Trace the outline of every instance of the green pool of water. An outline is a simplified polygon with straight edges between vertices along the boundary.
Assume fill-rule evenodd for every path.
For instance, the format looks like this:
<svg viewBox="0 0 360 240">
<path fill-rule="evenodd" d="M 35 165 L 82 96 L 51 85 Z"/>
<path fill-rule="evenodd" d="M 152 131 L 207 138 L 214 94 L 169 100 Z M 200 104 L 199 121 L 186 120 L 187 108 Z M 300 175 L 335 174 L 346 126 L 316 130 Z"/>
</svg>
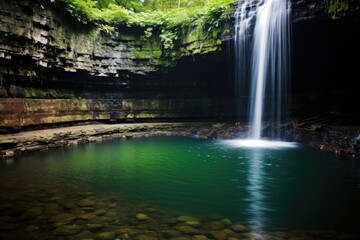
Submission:
<svg viewBox="0 0 360 240">
<path fill-rule="evenodd" d="M 159 137 L 151 138 L 118 140 L 99 144 L 82 145 L 74 148 L 60 149 L 26 155 L 11 162 L 2 162 L 0 169 L 1 182 L 21 176 L 44 186 L 52 182 L 59 184 L 70 184 L 86 190 L 100 193 L 104 195 L 118 193 L 130 199 L 134 199 L 150 206 L 209 218 L 215 216 L 241 222 L 258 231 L 293 229 L 311 229 L 344 231 L 357 234 L 360 221 L 360 165 L 356 160 L 337 156 L 300 146 L 289 148 L 246 148 L 233 146 L 219 140 L 204 140 L 187 137 Z M 15 193 L 18 183 L 14 182 L 10 187 Z"/>
</svg>

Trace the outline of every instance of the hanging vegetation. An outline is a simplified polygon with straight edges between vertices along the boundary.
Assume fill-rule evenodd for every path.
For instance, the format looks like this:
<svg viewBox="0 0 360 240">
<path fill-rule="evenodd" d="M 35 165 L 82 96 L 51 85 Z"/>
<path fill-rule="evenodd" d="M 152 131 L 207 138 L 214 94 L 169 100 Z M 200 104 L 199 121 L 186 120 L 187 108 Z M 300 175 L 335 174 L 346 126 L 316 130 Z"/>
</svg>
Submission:
<svg viewBox="0 0 360 240">
<path fill-rule="evenodd" d="M 232 3 L 237 0 L 155 0 L 41 0 L 44 1 L 50 1 L 54 4 L 61 7 L 67 11 L 82 23 L 93 23 L 99 26 L 102 31 L 109 34 L 114 34 L 116 28 L 120 26 L 137 27 L 143 29 L 143 36 L 141 39 L 145 41 L 156 35 L 160 42 L 162 50 L 170 50 L 179 47 L 182 43 L 203 42 L 207 39 L 211 38 L 216 42 L 220 36 L 219 34 L 222 24 L 229 21 L 232 15 Z M 195 47 L 201 49 L 202 45 L 201 43 Z"/>
<path fill-rule="evenodd" d="M 347 13 L 352 12 L 359 11 L 360 9 L 360 4 L 358 0 L 326 0 L 326 5 L 328 13 L 330 14 L 333 19 L 338 19 L 336 18 L 344 17 Z"/>
</svg>

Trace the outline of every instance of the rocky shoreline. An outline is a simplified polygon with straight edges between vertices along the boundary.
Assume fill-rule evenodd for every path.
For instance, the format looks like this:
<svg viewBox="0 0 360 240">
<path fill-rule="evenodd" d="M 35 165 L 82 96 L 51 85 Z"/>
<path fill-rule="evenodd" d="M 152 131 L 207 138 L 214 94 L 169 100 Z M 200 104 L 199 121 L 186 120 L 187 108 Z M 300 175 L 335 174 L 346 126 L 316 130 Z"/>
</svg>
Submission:
<svg viewBox="0 0 360 240">
<path fill-rule="evenodd" d="M 31 152 L 48 150 L 54 148 L 75 146 L 92 142 L 100 142 L 114 139 L 125 138 L 160 136 L 195 136 L 206 139 L 225 139 L 242 138 L 246 137 L 247 131 L 247 125 L 242 123 L 212 122 L 165 122 L 163 123 L 145 123 L 99 124 L 93 124 L 28 131 L 17 133 L 0 135 L 0 158 L 10 158 Z M 320 125 L 316 124 L 303 128 L 299 128 L 290 123 L 280 126 L 285 135 L 286 140 L 298 142 L 320 150 L 329 151 L 337 154 L 356 158 L 360 158 L 360 127 L 356 126 L 342 126 Z"/>
<path fill-rule="evenodd" d="M 28 131 L 12 134 L 8 134 L 0 135 L 0 157 L 5 158 L 9 158 L 30 152 L 47 150 L 53 148 L 77 146 L 78 145 L 93 142 L 100 142 L 108 140 L 123 138 L 145 137 L 156 136 L 192 136 L 198 128 L 206 126 L 210 127 L 212 125 L 208 123 L 133 123 L 131 124 L 95 124 L 79 126 L 74 126 L 58 128 L 53 128 L 41 130 Z"/>
</svg>

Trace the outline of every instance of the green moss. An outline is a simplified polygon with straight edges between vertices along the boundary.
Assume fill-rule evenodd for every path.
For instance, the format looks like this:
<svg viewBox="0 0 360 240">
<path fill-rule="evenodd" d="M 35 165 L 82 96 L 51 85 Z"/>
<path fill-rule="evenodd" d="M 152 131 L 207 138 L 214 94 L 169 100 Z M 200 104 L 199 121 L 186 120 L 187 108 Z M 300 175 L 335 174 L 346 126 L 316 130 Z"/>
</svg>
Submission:
<svg viewBox="0 0 360 240">
<path fill-rule="evenodd" d="M 337 19 L 343 17 L 348 13 L 354 11 L 359 11 L 360 7 L 360 2 L 357 0 L 326 0 L 326 5 L 328 13 L 330 14 L 333 19 Z"/>
<path fill-rule="evenodd" d="M 223 23 L 231 19 L 232 11 L 232 3 L 238 0 L 190 1 L 186 1 L 186 6 L 178 8 L 171 4 L 167 5 L 159 1 L 149 1 L 153 4 L 146 2 L 145 6 L 141 8 L 137 8 L 116 4 L 116 1 L 74 0 L 41 0 L 44 1 L 49 1 L 65 9 L 81 22 L 86 23 L 92 22 L 98 25 L 100 30 L 107 34 L 116 34 L 114 26 L 124 25 L 134 27 L 139 27 L 144 29 L 143 39 L 148 39 L 151 37 L 161 44 L 160 49 L 165 50 L 179 49 L 182 45 L 196 41 L 203 41 L 209 38 L 219 38 L 220 32 L 223 27 Z M 157 57 L 162 55 L 167 56 L 163 52 L 155 51 L 153 56 Z M 136 54 L 140 57 L 144 57 L 144 54 Z M 165 11 L 157 10 L 159 6 Z M 136 1 L 130 1 L 132 6 Z M 120 36 L 121 40 L 127 36 Z M 150 41 L 143 41 L 143 45 Z M 134 12 L 135 9 L 141 12 Z"/>
<path fill-rule="evenodd" d="M 139 59 L 148 59 L 152 58 L 152 56 L 151 54 L 150 56 L 148 51 L 137 50 L 136 49 L 133 53 L 136 58 Z"/>
<path fill-rule="evenodd" d="M 162 54 L 162 50 L 155 50 L 151 53 L 153 53 L 153 56 L 157 57 L 155 58 L 160 58 Z"/>
</svg>

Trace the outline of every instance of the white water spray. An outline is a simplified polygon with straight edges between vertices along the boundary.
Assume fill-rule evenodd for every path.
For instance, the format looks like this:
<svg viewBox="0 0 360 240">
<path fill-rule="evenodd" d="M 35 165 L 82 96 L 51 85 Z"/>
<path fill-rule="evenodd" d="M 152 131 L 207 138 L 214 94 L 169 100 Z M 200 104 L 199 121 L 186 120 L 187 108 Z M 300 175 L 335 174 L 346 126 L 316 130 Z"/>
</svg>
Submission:
<svg viewBox="0 0 360 240">
<path fill-rule="evenodd" d="M 285 101 L 284 96 L 287 85 L 285 81 L 289 79 L 289 66 L 290 32 L 289 28 L 290 0 L 245 0 L 240 2 L 235 14 L 235 46 L 236 50 L 235 54 L 236 58 L 236 87 L 239 92 L 239 96 L 245 93 L 246 82 L 251 82 L 249 118 L 250 130 L 249 139 L 261 140 L 263 116 L 266 114 L 268 118 L 275 122 L 280 123 L 282 119 L 282 113 L 285 109 Z M 277 138 L 280 138 L 280 132 L 272 134 Z"/>
</svg>

